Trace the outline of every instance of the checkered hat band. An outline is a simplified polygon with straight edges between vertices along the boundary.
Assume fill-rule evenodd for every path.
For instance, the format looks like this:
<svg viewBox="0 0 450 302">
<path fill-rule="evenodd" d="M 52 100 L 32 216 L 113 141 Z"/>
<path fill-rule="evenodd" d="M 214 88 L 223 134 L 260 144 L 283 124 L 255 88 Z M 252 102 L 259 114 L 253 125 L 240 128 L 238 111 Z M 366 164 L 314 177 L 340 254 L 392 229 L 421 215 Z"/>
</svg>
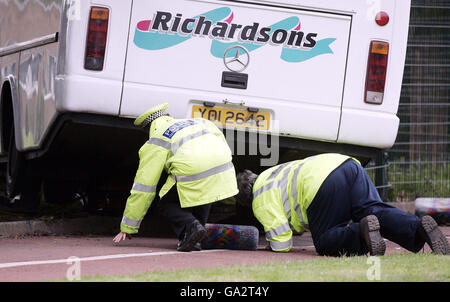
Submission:
<svg viewBox="0 0 450 302">
<path fill-rule="evenodd" d="M 141 127 L 143 127 L 143 128 L 150 124 L 151 122 L 160 117 L 164 115 L 165 113 L 164 111 L 160 110 L 150 115 L 141 123 Z"/>
</svg>

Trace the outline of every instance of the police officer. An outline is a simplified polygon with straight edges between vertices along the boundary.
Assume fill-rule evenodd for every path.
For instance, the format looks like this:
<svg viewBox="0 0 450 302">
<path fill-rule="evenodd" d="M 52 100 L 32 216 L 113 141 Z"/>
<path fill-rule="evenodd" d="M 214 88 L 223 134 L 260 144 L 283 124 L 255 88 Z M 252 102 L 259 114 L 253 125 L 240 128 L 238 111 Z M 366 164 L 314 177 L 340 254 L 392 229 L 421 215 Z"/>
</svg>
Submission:
<svg viewBox="0 0 450 302">
<path fill-rule="evenodd" d="M 130 194 L 128 198 L 121 223 L 121 232 L 112 240 L 117 243 L 133 234 L 137 233 L 141 222 L 155 197 L 157 184 L 164 170 L 168 173 L 167 179 L 159 192 L 160 202 L 159 207 L 163 215 L 167 217 L 179 239 L 177 250 L 182 251 L 200 250 L 200 242 L 206 235 L 205 223 L 208 219 L 211 203 L 233 196 L 238 194 L 235 171 L 232 162 L 231 151 L 221 131 L 210 121 L 203 119 L 174 119 L 165 113 L 168 107 L 166 103 L 150 109 L 135 120 L 134 125 L 149 128 L 149 140 L 139 149 L 139 165 Z M 177 200 L 163 198 L 168 192 L 176 190 Z"/>
<path fill-rule="evenodd" d="M 273 251 L 286 252 L 292 248 L 292 231 L 290 226 L 297 231 L 310 231 L 317 252 L 321 255 L 335 256 L 344 255 L 383 255 L 386 247 L 383 237 L 388 239 L 413 252 L 421 251 L 426 241 L 436 254 L 450 254 L 448 242 L 431 216 L 425 216 L 420 218 L 382 202 L 376 189 L 366 172 L 356 159 L 342 155 L 329 153 L 281 164 L 264 171 L 259 176 L 248 170 L 238 174 L 238 186 L 240 191 L 236 198 L 241 205 L 252 207 L 254 215 L 263 226 L 270 246 Z"/>
</svg>

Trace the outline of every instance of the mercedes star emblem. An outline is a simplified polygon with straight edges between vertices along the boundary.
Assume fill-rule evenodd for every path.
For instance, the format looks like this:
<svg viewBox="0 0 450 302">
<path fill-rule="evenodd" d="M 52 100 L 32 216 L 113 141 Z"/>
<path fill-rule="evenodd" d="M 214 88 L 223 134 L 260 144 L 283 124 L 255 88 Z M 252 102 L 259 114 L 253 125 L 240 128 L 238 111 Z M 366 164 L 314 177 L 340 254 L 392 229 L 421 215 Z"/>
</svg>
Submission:
<svg viewBox="0 0 450 302">
<path fill-rule="evenodd" d="M 224 53 L 223 60 L 224 64 L 230 71 L 235 72 L 240 72 L 244 70 L 248 65 L 250 60 L 249 52 L 248 51 L 245 47 L 239 45 L 235 45 L 226 49 Z M 232 50 L 235 50 L 235 55 L 233 56 L 233 52 L 229 53 L 232 57 L 231 58 L 227 58 L 228 53 Z"/>
</svg>

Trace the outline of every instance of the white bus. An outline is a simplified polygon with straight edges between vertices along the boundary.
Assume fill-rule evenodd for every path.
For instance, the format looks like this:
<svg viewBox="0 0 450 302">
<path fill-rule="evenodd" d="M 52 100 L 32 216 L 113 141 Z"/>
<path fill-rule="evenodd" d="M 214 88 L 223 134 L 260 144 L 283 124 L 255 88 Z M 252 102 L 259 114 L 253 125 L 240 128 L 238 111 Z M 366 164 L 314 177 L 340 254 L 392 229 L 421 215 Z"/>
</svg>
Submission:
<svg viewBox="0 0 450 302">
<path fill-rule="evenodd" d="M 137 165 L 137 151 L 148 135 L 134 128 L 132 123 L 134 118 L 152 106 L 165 102 L 169 103 L 169 113 L 176 118 L 202 117 L 215 121 L 221 128 L 236 130 L 228 142 L 244 142 L 249 148 L 248 135 L 256 132 L 268 136 L 276 148 L 277 156 L 263 154 L 275 160 L 270 165 L 308 155 L 324 152 L 338 152 L 355 156 L 365 164 L 381 150 L 391 147 L 396 139 L 399 122 L 397 114 L 405 58 L 410 8 L 410 0 L 356 0 L 336 1 L 318 0 L 244 1 L 198 0 L 89 0 L 0 0 L 0 138 L 0 153 L 8 196 L 33 205 L 38 199 L 42 183 L 47 199 L 60 200 L 82 187 L 94 197 L 101 188 L 115 188 L 120 185 L 128 191 Z M 264 155 L 233 150 L 238 171 L 248 165 L 259 165 L 258 159 Z"/>
</svg>

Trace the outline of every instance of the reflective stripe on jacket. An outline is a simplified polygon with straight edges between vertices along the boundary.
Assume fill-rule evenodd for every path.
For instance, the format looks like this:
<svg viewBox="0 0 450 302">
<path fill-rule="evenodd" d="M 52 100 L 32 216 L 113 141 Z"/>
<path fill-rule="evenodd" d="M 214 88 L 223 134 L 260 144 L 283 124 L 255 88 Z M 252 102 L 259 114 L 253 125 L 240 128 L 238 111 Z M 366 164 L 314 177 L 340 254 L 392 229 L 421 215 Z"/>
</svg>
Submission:
<svg viewBox="0 0 450 302">
<path fill-rule="evenodd" d="M 258 176 L 253 187 L 253 211 L 255 216 L 264 227 L 266 233 L 266 237 L 273 251 L 289 251 L 292 246 L 292 234 L 291 225 L 297 232 L 306 231 L 309 229 L 306 211 L 320 187 L 327 177 L 331 173 L 344 162 L 353 158 L 343 155 L 330 153 L 309 157 L 305 159 L 285 163 L 271 168 L 265 171 Z"/>
<path fill-rule="evenodd" d="M 153 121 L 150 130 L 150 139 L 139 149 L 139 165 L 130 194 L 127 201 L 121 225 L 121 231 L 132 234 L 137 232 L 141 222 L 156 195 L 156 187 L 164 168 L 169 176 L 158 194 L 161 198 L 176 184 L 181 207 L 192 207 L 210 203 L 228 198 L 238 193 L 234 167 L 232 163 L 231 151 L 222 132 L 211 122 L 204 119 L 174 119 L 166 115 Z"/>
</svg>

